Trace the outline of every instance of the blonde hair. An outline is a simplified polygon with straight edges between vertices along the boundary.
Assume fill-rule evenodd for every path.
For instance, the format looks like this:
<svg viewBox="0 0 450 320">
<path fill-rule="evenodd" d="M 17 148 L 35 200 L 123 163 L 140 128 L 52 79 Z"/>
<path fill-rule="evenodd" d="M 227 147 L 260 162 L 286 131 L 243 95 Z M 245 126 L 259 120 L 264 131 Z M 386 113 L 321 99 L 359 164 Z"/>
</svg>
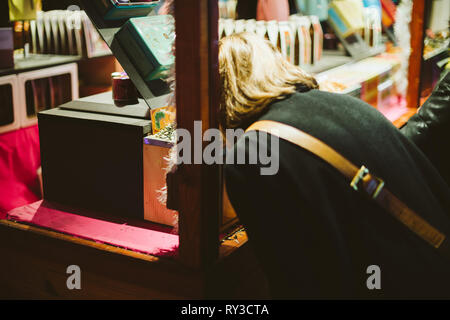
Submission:
<svg viewBox="0 0 450 320">
<path fill-rule="evenodd" d="M 222 87 L 221 100 L 221 121 L 223 126 L 232 128 L 242 126 L 261 114 L 269 104 L 276 100 L 282 99 L 295 92 L 300 86 L 305 90 L 318 88 L 316 80 L 301 69 L 288 62 L 281 54 L 276 47 L 269 42 L 252 33 L 243 32 L 222 38 L 219 44 L 219 70 Z"/>
</svg>

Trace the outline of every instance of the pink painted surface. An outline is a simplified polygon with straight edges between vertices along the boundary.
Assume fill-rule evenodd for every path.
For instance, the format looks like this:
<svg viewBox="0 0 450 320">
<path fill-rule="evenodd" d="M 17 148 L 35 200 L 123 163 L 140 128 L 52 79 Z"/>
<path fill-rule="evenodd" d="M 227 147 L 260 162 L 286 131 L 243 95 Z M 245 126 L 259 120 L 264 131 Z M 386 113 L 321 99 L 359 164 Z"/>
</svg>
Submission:
<svg viewBox="0 0 450 320">
<path fill-rule="evenodd" d="M 61 211 L 53 208 L 48 204 L 42 201 L 37 202 L 14 209 L 7 213 L 6 219 L 27 223 L 57 231 L 77 237 L 128 249 L 139 252 L 159 256 L 172 256 L 176 255 L 179 243 L 179 239 L 178 235 L 168 233 L 149 229 L 111 222 Z"/>
<path fill-rule="evenodd" d="M 6 212 L 14 208 L 28 204 L 37 201 L 41 198 L 39 182 L 37 175 L 37 170 L 40 166 L 40 151 L 38 125 L 33 126 L 1 134 L 0 135 L 0 212 Z"/>
<path fill-rule="evenodd" d="M 393 96 L 388 98 L 383 105 L 378 107 L 378 109 L 386 118 L 392 122 L 396 120 L 408 111 L 408 109 L 406 105 L 406 101 L 404 98 L 400 98 L 396 96 Z"/>
</svg>

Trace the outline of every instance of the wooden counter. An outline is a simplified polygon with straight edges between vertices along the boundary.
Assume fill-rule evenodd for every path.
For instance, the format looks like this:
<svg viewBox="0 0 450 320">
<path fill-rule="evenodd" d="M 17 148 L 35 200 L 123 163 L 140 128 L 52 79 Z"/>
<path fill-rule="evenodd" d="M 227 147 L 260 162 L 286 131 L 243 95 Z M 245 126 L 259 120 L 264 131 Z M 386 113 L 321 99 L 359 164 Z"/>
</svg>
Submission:
<svg viewBox="0 0 450 320">
<path fill-rule="evenodd" d="M 231 299 L 250 298 L 255 299 L 268 297 L 265 280 L 247 243 L 245 232 L 237 234 L 237 242 L 234 238 L 223 242 L 220 247 L 220 259 L 207 269 L 195 270 L 184 266 L 174 258 L 161 258 L 87 240 L 25 224 L 6 220 L 0 220 L 0 298 L 45 299 L 200 299 L 204 298 Z M 71 275 L 65 272 L 70 265 L 78 265 L 81 270 L 81 290 L 69 290 L 66 285 L 67 278 Z"/>
</svg>

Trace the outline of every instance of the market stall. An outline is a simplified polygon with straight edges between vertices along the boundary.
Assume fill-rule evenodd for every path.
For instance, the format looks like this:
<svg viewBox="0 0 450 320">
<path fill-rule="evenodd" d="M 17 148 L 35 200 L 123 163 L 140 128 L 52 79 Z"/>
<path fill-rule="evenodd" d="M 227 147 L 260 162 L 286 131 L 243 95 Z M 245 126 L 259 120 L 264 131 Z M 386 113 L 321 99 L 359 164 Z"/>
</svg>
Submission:
<svg viewBox="0 0 450 320">
<path fill-rule="evenodd" d="M 239 31 L 258 32 L 280 49 L 285 58 L 314 74 L 323 89 L 360 98 L 376 108 L 399 128 L 417 111 L 421 89 L 410 81 L 407 96 L 401 95 L 398 82 L 403 57 L 395 47 L 387 49 L 382 39 L 382 29 L 392 27 L 394 16 L 391 8 L 383 7 L 384 25 L 376 8 L 367 11 L 369 18 L 349 25 L 345 5 L 336 4 L 327 11 L 330 16 L 295 14 L 287 22 L 268 22 L 234 19 L 233 6 L 216 0 L 176 1 L 174 16 L 154 14 L 157 1 L 126 5 L 126 12 L 115 1 L 81 1 L 87 15 L 126 73 L 114 74 L 113 91 L 81 98 L 75 93 L 56 106 L 38 113 L 44 199 L 0 213 L 1 296 L 35 298 L 116 298 L 139 299 L 212 298 L 268 298 L 265 279 L 247 242 L 247 236 L 227 200 L 221 165 L 182 164 L 166 175 L 167 158 L 175 141 L 165 133 L 173 122 L 172 115 L 176 112 L 176 127 L 196 135 L 195 121 L 202 120 L 199 135 L 211 128 L 219 128 L 218 39 Z M 67 267 L 71 265 L 79 265 L 83 273 L 83 290 L 67 290 Z M 414 1 L 413 16 L 425 16 L 424 1 Z M 410 75 L 416 60 L 424 61 L 421 49 L 410 56 Z M 175 90 L 165 78 L 173 66 L 176 71 Z M 412 35 L 411 43 L 423 43 L 423 32 Z M 166 205 L 158 196 L 167 183 Z M 176 55 L 171 55 L 173 43 Z"/>
</svg>

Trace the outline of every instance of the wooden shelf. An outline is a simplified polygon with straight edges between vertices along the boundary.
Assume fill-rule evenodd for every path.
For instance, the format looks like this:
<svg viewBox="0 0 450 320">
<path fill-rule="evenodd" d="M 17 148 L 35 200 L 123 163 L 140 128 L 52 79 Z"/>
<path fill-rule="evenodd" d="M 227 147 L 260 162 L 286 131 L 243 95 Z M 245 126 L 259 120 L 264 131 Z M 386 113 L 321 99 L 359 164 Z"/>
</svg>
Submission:
<svg viewBox="0 0 450 320">
<path fill-rule="evenodd" d="M 307 73 L 315 74 L 327 71 L 336 67 L 349 63 L 356 61 L 351 57 L 340 54 L 334 54 L 330 51 L 331 52 L 324 52 L 322 59 L 315 64 L 310 66 L 306 66 L 302 67 Z"/>
<path fill-rule="evenodd" d="M 104 54 L 90 58 L 85 58 L 81 56 L 62 55 L 40 54 L 30 54 L 26 59 L 21 55 L 15 55 L 15 64 L 14 68 L 4 69 L 0 69 L 0 76 L 25 72 L 59 65 L 75 62 L 83 61 L 110 56 Z"/>
</svg>

